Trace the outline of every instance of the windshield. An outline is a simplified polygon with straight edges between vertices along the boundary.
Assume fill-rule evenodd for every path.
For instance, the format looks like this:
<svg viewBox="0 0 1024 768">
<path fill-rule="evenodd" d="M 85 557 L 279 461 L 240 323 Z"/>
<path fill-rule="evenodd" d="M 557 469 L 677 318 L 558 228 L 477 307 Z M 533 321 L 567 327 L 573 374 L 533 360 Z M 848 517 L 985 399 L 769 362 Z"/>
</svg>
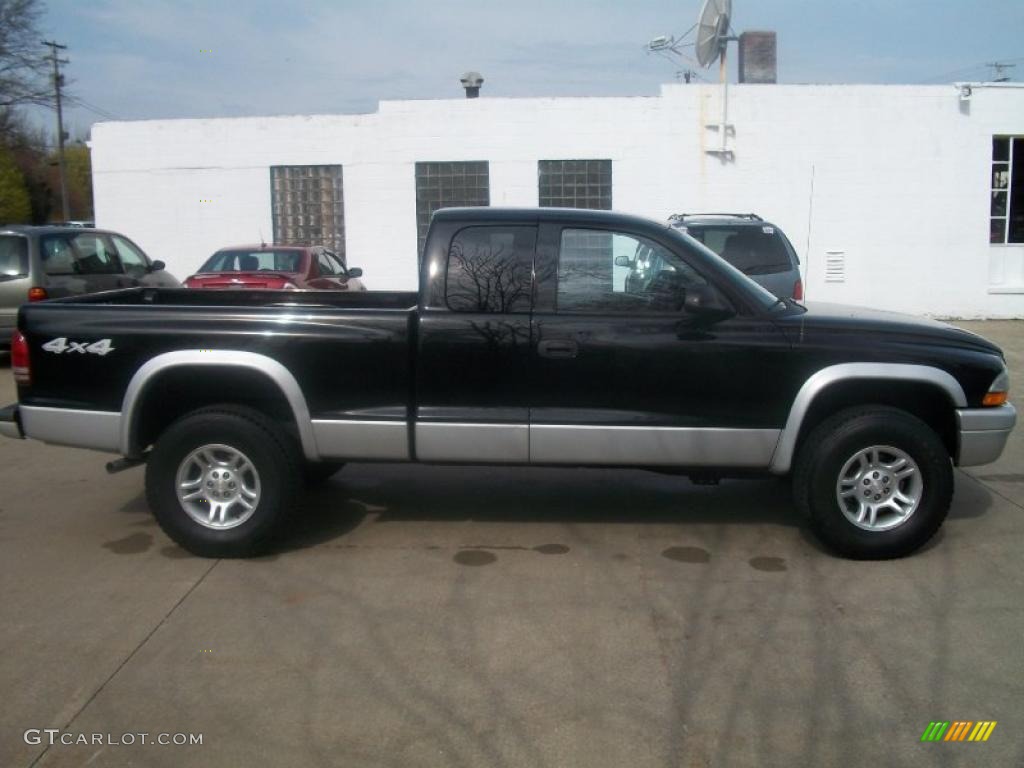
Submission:
<svg viewBox="0 0 1024 768">
<path fill-rule="evenodd" d="M 712 225 L 686 225 L 685 231 L 745 274 L 750 275 L 772 274 L 791 270 L 795 266 L 780 232 L 773 225 L 759 225 L 730 226 Z"/>
<path fill-rule="evenodd" d="M 226 250 L 214 254 L 200 269 L 199 273 L 225 272 L 273 271 L 295 273 L 301 272 L 302 252 L 295 250 L 262 250 L 253 252 L 242 250 Z"/>
<path fill-rule="evenodd" d="M 0 236 L 0 279 L 7 279 L 28 276 L 27 242 L 24 237 L 13 235 Z"/>
</svg>

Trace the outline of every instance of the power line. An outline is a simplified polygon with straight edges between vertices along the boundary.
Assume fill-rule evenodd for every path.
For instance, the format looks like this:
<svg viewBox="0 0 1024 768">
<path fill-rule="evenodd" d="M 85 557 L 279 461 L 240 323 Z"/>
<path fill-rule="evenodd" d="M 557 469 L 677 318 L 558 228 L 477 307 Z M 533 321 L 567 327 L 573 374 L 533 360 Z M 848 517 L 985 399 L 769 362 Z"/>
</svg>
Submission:
<svg viewBox="0 0 1024 768">
<path fill-rule="evenodd" d="M 924 79 L 920 83 L 928 83 L 948 80 L 958 75 L 974 72 L 988 68 L 992 68 L 993 64 L 989 62 L 980 62 L 975 64 Z M 1004 65 L 1024 61 L 1024 56 L 1015 58 L 999 59 L 997 63 Z"/>
<path fill-rule="evenodd" d="M 121 118 L 100 107 L 93 104 L 80 97 L 79 96 L 66 96 L 68 101 L 78 107 L 82 108 L 99 116 L 111 120 L 120 120 Z"/>
</svg>

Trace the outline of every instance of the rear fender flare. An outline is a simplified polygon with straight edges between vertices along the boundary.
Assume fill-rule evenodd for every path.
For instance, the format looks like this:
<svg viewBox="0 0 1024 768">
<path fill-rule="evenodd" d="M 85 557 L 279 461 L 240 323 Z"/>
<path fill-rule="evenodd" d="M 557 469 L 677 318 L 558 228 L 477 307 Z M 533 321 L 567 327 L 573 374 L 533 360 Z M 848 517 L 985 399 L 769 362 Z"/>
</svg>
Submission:
<svg viewBox="0 0 1024 768">
<path fill-rule="evenodd" d="M 307 403 L 298 382 L 289 370 L 279 362 L 267 356 L 251 352 L 226 350 L 181 350 L 158 355 L 150 359 L 137 370 L 130 381 L 122 402 L 120 449 L 122 454 L 129 457 L 138 457 L 143 447 L 136 445 L 135 427 L 137 410 L 142 403 L 148 385 L 161 374 L 176 367 L 191 366 L 227 367 L 248 369 L 267 378 L 278 387 L 290 406 L 294 418 L 303 452 L 308 461 L 317 461 L 319 456 Z"/>
</svg>

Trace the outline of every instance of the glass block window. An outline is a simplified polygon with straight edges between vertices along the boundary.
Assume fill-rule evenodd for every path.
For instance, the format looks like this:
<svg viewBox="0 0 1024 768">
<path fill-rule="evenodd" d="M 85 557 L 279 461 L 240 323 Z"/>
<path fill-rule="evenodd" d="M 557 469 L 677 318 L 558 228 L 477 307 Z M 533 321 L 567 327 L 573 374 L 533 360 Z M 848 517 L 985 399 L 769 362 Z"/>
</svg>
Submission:
<svg viewBox="0 0 1024 768">
<path fill-rule="evenodd" d="M 490 205 L 489 190 L 489 165 L 487 161 L 470 161 L 466 162 L 419 162 L 415 163 L 416 209 L 419 253 L 422 257 L 430 218 L 436 210 L 447 207 L 486 206 Z"/>
<path fill-rule="evenodd" d="M 539 205 L 544 207 L 585 208 L 589 209 L 608 210 L 612 209 L 612 161 L 608 159 L 579 159 L 575 160 L 539 160 L 538 165 L 539 189 Z"/>
<path fill-rule="evenodd" d="M 270 168 L 271 178 L 273 232 L 274 243 L 281 245 L 322 245 L 345 257 L 343 178 L 341 165 L 315 165 L 311 166 L 274 166 Z"/>
<path fill-rule="evenodd" d="M 1015 243 L 1024 243 L 1024 137 L 995 136 L 993 140 L 991 175 L 990 240 L 994 244 Z"/>
</svg>

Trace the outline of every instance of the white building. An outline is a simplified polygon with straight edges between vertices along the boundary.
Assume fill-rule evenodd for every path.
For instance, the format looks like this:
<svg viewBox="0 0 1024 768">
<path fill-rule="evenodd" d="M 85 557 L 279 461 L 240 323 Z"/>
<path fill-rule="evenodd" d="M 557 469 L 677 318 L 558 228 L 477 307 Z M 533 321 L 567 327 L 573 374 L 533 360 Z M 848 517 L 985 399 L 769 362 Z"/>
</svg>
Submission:
<svg viewBox="0 0 1024 768">
<path fill-rule="evenodd" d="M 597 160 L 582 195 L 608 203 L 607 172 L 611 173 L 610 202 L 615 209 L 662 219 L 675 212 L 754 211 L 784 229 L 802 257 L 807 299 L 853 303 L 932 315 L 962 317 L 1024 317 L 1024 137 L 1024 109 L 1024 87 L 1012 84 L 973 84 L 969 86 L 798 85 L 742 85 L 729 87 L 729 155 L 708 153 L 719 147 L 720 88 L 707 85 L 665 85 L 658 97 L 509 99 L 503 98 L 384 102 L 374 114 L 118 122 L 94 125 L 91 147 L 97 225 L 125 232 L 183 279 L 219 247 L 275 238 L 290 224 L 335 227 L 350 265 L 362 267 L 371 289 L 411 289 L 417 284 L 417 184 L 421 227 L 433 206 L 479 197 L 493 205 L 537 206 L 541 160 Z M 328 178 L 318 194 L 325 204 L 285 198 L 312 188 L 286 180 L 312 173 Z M 341 166 L 333 169 L 278 169 L 290 166 Z M 993 203 L 1011 212 L 993 219 Z"/>
</svg>

